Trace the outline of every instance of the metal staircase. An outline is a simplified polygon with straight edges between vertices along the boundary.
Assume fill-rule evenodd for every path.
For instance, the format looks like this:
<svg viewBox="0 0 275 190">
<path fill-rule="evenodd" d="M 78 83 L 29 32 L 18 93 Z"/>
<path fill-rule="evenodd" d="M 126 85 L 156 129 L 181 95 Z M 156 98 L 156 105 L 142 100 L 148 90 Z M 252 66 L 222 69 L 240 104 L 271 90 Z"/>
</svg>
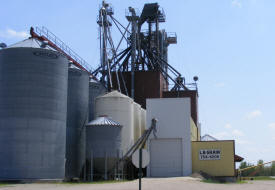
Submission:
<svg viewBox="0 0 275 190">
<path fill-rule="evenodd" d="M 74 51 L 67 45 L 54 34 L 47 29 L 47 28 L 43 26 L 44 27 L 38 28 L 40 27 L 35 27 L 35 30 L 32 26 L 30 32 L 30 33 L 33 38 L 36 38 L 42 41 L 47 41 L 48 45 L 57 50 L 58 51 L 62 52 L 74 65 L 81 69 L 87 71 L 91 76 L 91 73 L 94 69 L 82 58 Z M 92 78 L 96 79 L 95 77 Z"/>
</svg>

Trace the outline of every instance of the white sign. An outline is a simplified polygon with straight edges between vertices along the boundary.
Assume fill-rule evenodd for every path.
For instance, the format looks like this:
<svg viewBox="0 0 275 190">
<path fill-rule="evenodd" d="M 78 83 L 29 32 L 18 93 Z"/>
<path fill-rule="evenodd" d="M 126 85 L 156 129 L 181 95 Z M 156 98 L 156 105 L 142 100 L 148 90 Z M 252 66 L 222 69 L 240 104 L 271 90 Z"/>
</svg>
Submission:
<svg viewBox="0 0 275 190">
<path fill-rule="evenodd" d="M 142 149 L 142 168 L 144 168 L 149 164 L 150 158 L 148 151 L 146 149 Z M 136 150 L 132 156 L 132 163 L 136 166 L 134 167 L 139 168 L 139 150 L 140 149 Z"/>
<path fill-rule="evenodd" d="M 220 149 L 202 149 L 200 150 L 199 151 L 199 160 L 220 160 L 220 157 L 221 153 Z"/>
</svg>

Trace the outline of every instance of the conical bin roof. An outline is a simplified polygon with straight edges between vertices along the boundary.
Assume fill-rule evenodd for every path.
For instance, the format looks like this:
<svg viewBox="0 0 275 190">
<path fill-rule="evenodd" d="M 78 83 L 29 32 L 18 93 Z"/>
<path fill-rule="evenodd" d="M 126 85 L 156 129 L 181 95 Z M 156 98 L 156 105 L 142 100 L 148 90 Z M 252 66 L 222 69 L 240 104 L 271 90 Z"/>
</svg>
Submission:
<svg viewBox="0 0 275 190">
<path fill-rule="evenodd" d="M 30 38 L 26 39 L 22 41 L 16 43 L 7 47 L 8 48 L 41 48 L 41 47 L 43 43 L 43 42 L 37 39 L 33 38 Z M 42 49 L 47 49 L 51 50 L 56 51 L 55 49 L 50 47 L 51 46 L 46 45 L 48 46 L 44 46 L 46 47 Z"/>
<path fill-rule="evenodd" d="M 108 126 L 121 127 L 122 125 L 117 122 L 106 116 L 102 116 L 98 117 L 94 120 L 90 122 L 86 125 L 87 127 L 100 126 Z"/>
</svg>

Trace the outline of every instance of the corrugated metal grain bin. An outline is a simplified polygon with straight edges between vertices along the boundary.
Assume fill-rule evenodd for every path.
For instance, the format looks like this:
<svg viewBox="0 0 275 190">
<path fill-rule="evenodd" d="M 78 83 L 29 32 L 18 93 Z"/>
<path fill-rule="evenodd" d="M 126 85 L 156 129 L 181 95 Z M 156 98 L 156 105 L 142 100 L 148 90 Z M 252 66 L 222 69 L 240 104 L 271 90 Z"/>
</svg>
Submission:
<svg viewBox="0 0 275 190">
<path fill-rule="evenodd" d="M 89 121 L 95 120 L 94 119 L 95 102 L 96 97 L 100 96 L 106 93 L 107 91 L 105 87 L 99 82 L 92 79 L 91 79 L 89 83 Z"/>
<path fill-rule="evenodd" d="M 94 173 L 98 175 L 103 175 L 105 171 L 105 165 L 106 167 L 106 172 L 107 172 L 114 168 L 116 162 L 118 157 L 121 152 L 121 134 L 122 126 L 118 123 L 105 116 L 103 116 L 95 119 L 87 124 L 86 129 L 86 159 L 89 161 L 93 160 Z M 106 166 L 105 163 L 105 157 L 107 160 Z"/>
<path fill-rule="evenodd" d="M 18 44 L 9 48 L 0 50 L 0 180 L 48 179 L 63 179 L 65 172 L 65 144 L 67 104 L 68 60 L 61 54 L 53 50 L 33 47 L 29 47 L 23 44 Z M 31 39 L 25 41 L 30 44 L 40 44 Z"/>
<path fill-rule="evenodd" d="M 85 126 L 87 122 L 88 114 L 89 90 L 89 77 L 87 72 L 81 70 L 76 68 L 69 68 L 68 81 L 68 92 L 67 119 L 66 142 L 66 164 L 65 175 L 66 179 L 79 178 L 81 177 L 81 174 L 84 168 L 85 162 Z"/>
</svg>

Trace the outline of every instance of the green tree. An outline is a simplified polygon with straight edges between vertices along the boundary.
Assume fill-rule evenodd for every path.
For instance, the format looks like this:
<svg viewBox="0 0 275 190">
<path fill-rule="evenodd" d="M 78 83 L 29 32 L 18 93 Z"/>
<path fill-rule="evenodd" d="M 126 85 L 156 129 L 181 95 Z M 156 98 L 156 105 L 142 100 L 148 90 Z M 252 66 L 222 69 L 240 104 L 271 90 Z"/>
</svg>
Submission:
<svg viewBox="0 0 275 190">
<path fill-rule="evenodd" d="M 248 162 L 244 161 L 240 163 L 239 169 L 243 169 L 247 167 L 247 163 Z"/>
<path fill-rule="evenodd" d="M 271 169 L 271 174 L 269 175 L 274 176 L 275 176 L 275 162 L 272 162 Z"/>
<path fill-rule="evenodd" d="M 265 174 L 265 169 L 263 165 L 260 164 L 263 164 L 264 163 L 262 159 L 258 160 L 257 166 L 258 165 L 262 165 L 260 166 L 258 166 L 258 171 L 256 175 L 259 176 L 264 176 Z"/>
<path fill-rule="evenodd" d="M 254 172 L 255 172 L 255 168 L 252 168 L 242 171 L 241 175 L 245 177 L 246 176 L 248 176 Z M 243 163 L 242 161 L 239 167 L 239 169 L 243 169 L 248 168 L 254 166 L 254 165 L 245 161 Z"/>
</svg>

